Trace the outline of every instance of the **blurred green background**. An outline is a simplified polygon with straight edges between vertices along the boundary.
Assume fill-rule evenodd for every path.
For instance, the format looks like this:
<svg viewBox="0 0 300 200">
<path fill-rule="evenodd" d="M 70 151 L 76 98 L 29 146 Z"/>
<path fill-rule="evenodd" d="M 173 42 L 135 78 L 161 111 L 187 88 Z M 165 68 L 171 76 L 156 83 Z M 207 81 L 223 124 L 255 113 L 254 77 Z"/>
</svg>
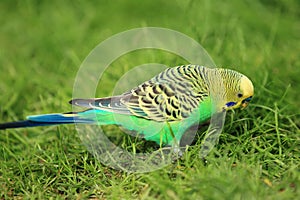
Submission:
<svg viewBox="0 0 300 200">
<path fill-rule="evenodd" d="M 300 50 L 300 3 L 296 0 L 211 1 L 207 0 L 195 1 L 136 1 L 37 1 L 31 0 L 17 1 L 1 0 L 0 5 L 1 16 L 0 21 L 0 122 L 22 119 L 31 114 L 68 111 L 72 108 L 67 103 L 72 97 L 73 85 L 77 71 L 84 59 L 92 49 L 102 41 L 117 33 L 134 28 L 150 26 L 168 28 L 184 33 L 199 42 L 207 51 L 218 66 L 236 69 L 251 78 L 255 86 L 255 98 L 247 110 L 228 115 L 224 132 L 214 153 L 209 156 L 209 162 L 206 166 L 198 159 L 196 149 L 188 152 L 181 160 L 166 168 L 152 173 L 137 175 L 116 171 L 102 165 L 90 155 L 81 143 L 73 126 L 68 126 L 0 131 L 0 192 L 2 199 L 17 198 L 70 198 L 117 199 L 121 197 L 128 199 L 292 199 L 300 196 L 300 174 L 299 170 L 300 158 L 299 114 L 300 68 L 299 54 Z M 110 95 L 116 81 L 130 68 L 143 63 L 158 62 L 173 66 L 185 63 L 180 58 L 161 51 L 139 51 L 124 56 L 114 62 L 102 80 L 107 87 L 96 92 L 98 96 Z"/>
</svg>

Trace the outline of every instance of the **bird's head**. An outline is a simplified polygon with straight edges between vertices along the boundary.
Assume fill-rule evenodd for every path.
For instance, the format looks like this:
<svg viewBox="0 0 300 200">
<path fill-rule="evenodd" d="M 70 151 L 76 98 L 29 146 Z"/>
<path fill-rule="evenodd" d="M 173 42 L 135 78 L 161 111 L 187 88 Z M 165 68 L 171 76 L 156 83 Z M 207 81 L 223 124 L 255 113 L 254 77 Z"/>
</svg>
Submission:
<svg viewBox="0 0 300 200">
<path fill-rule="evenodd" d="M 241 107 L 242 109 L 246 108 L 251 100 L 254 93 L 254 88 L 252 83 L 250 79 L 244 75 L 240 74 L 241 73 L 235 72 L 238 73 L 240 75 L 237 82 L 237 87 L 233 87 L 227 86 L 228 91 L 226 95 L 226 101 L 224 109 L 226 110 L 230 110 L 234 109 L 239 108 Z"/>
</svg>

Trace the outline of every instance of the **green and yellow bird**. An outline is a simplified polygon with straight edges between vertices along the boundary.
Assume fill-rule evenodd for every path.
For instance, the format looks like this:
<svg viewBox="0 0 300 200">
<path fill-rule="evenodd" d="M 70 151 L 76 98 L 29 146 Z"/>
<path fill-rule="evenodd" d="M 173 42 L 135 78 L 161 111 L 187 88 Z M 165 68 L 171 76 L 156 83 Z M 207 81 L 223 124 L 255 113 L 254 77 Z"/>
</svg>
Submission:
<svg viewBox="0 0 300 200">
<path fill-rule="evenodd" d="M 89 108 L 81 112 L 74 112 L 58 114 L 49 114 L 28 116 L 27 120 L 0 124 L 1 129 L 42 126 L 75 123 L 80 123 L 104 125 L 115 124 L 120 126 L 130 131 L 133 131 L 147 140 L 153 141 L 159 144 L 168 145 L 173 145 L 175 141 L 179 142 L 186 131 L 193 126 L 206 122 L 215 114 L 240 107 L 245 108 L 253 96 L 254 90 L 252 82 L 244 75 L 240 73 L 229 69 L 215 68 L 209 68 L 197 65 L 184 65 L 171 68 L 168 68 L 151 79 L 130 90 L 118 96 L 88 99 L 74 99 L 69 102 L 74 105 Z"/>
</svg>

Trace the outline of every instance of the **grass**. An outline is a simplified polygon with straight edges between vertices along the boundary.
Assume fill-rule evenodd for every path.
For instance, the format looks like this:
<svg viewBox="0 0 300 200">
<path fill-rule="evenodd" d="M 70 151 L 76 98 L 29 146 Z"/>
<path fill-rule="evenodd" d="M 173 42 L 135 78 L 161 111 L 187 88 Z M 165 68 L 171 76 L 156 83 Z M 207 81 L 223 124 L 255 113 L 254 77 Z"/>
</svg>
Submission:
<svg viewBox="0 0 300 200">
<path fill-rule="evenodd" d="M 300 51 L 300 17 L 298 0 L 291 0 L 283 2 L 274 0 L 252 1 L 163 1 L 159 2 L 145 1 L 142 5 L 139 1 L 121 2 L 111 2 L 101 1 L 97 4 L 81 1 L 27 1 L 1 1 L 0 58 L 0 116 L 1 122 L 23 119 L 26 115 L 67 111 L 71 109 L 67 102 L 72 98 L 73 81 L 82 61 L 97 44 L 114 34 L 136 27 L 153 26 L 169 28 L 182 32 L 200 42 L 219 66 L 235 69 L 245 74 L 253 80 L 255 87 L 255 95 L 253 101 L 246 110 L 228 114 L 225 127 L 219 143 L 207 159 L 209 163 L 205 164 L 198 157 L 199 145 L 192 146 L 179 161 L 160 170 L 143 174 L 132 174 L 115 170 L 103 165 L 90 154 L 80 140 L 74 126 L 49 127 L 0 131 L 0 199 L 152 199 L 295 199 L 300 196 L 300 123 L 299 116 L 300 64 L 298 55 Z M 101 81 L 106 86 L 96 92 L 98 96 L 110 95 L 116 81 L 128 70 L 137 65 L 153 62 L 163 63 L 172 66 L 185 62 L 174 55 L 159 51 L 132 52 L 116 60 Z"/>
</svg>

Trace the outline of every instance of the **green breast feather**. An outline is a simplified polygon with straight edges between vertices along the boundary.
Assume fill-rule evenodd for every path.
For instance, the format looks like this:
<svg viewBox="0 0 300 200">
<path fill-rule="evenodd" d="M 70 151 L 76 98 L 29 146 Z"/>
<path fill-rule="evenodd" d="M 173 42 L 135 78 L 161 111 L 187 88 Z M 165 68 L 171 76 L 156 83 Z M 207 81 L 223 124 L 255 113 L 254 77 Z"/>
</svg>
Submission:
<svg viewBox="0 0 300 200">
<path fill-rule="evenodd" d="M 190 127 L 194 125 L 203 123 L 207 121 L 210 117 L 213 111 L 212 109 L 211 102 L 207 99 L 200 103 L 198 108 L 193 111 L 189 116 L 189 117 L 179 121 L 157 121 L 146 119 L 146 118 L 123 114 L 108 112 L 110 111 L 95 110 L 91 110 L 81 113 L 80 117 L 84 119 L 96 119 L 98 125 L 106 125 L 113 124 L 118 125 L 130 131 L 136 132 L 137 136 L 145 138 L 146 140 L 153 141 L 161 145 L 172 145 L 174 141 L 174 135 L 177 141 L 179 141 L 183 135 Z"/>
</svg>

